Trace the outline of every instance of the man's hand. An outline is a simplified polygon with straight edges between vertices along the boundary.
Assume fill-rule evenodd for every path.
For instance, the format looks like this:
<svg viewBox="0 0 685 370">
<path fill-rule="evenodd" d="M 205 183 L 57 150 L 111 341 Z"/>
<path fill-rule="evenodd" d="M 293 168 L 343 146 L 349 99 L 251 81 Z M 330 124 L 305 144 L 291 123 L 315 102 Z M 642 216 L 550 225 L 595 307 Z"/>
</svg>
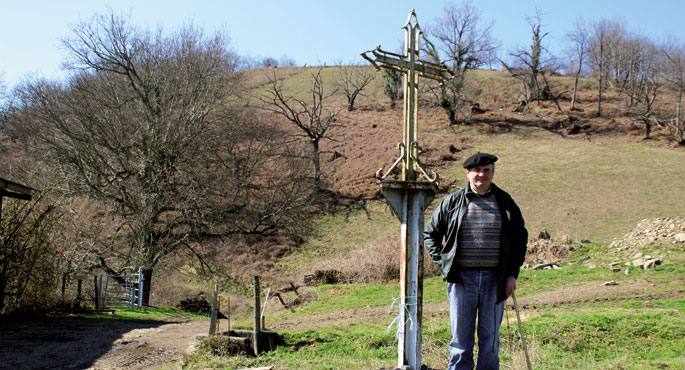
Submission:
<svg viewBox="0 0 685 370">
<path fill-rule="evenodd" d="M 507 278 L 506 285 L 506 293 L 507 297 L 511 296 L 511 294 L 515 291 L 516 287 L 516 278 L 512 276 L 510 276 Z"/>
</svg>

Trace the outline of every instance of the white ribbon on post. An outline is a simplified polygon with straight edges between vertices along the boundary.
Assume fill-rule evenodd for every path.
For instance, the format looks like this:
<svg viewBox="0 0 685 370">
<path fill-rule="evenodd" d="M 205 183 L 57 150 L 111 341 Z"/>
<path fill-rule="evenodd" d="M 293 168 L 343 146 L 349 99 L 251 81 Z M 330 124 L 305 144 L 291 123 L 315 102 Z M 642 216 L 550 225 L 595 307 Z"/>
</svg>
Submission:
<svg viewBox="0 0 685 370">
<path fill-rule="evenodd" d="M 397 324 L 397 328 L 395 337 L 398 342 L 400 335 L 401 334 L 402 326 L 398 325 L 401 319 L 402 312 L 404 311 L 406 318 L 404 324 L 409 324 L 410 329 L 414 329 L 414 321 L 409 313 L 408 308 L 410 306 L 416 306 L 418 303 L 399 303 L 400 298 L 394 296 L 387 312 L 390 313 L 393 311 L 393 308 L 397 303 L 398 307 L 398 313 L 390 323 L 385 331 L 390 331 L 393 325 Z M 410 298 L 414 298 L 416 301 L 416 297 L 406 297 L 405 301 Z"/>
</svg>

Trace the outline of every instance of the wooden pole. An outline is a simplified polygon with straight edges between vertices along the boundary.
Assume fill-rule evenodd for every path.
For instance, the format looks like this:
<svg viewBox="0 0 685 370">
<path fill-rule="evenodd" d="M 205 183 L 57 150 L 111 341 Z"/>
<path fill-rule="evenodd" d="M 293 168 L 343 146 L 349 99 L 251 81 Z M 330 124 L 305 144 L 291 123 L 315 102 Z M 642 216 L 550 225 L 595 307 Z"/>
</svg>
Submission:
<svg viewBox="0 0 685 370">
<path fill-rule="evenodd" d="M 61 304 L 64 305 L 65 303 L 65 294 L 66 290 L 67 278 L 68 277 L 67 273 L 63 273 L 62 279 L 61 294 Z"/>
<path fill-rule="evenodd" d="M 266 293 L 261 312 L 261 328 L 263 329 L 267 328 L 265 326 L 265 313 L 267 308 L 269 296 L 270 294 L 270 288 L 268 288 Z"/>
<path fill-rule="evenodd" d="M 76 302 L 80 305 L 81 300 L 82 286 L 82 279 L 79 278 L 77 281 L 77 291 Z"/>
<path fill-rule="evenodd" d="M 215 285 L 214 290 L 212 294 L 211 307 L 210 316 L 210 320 L 209 335 L 215 335 L 216 333 L 218 307 L 218 285 Z"/>
<path fill-rule="evenodd" d="M 522 328 L 522 324 L 520 316 L 519 308 L 517 302 L 514 292 L 512 292 L 512 297 L 516 313 L 519 331 L 520 337 L 521 338 L 525 356 L 528 370 L 532 370 L 532 366 L 529 355 L 527 345 L 527 343 L 523 334 Z"/>
<path fill-rule="evenodd" d="M 260 287 L 260 280 L 259 276 L 254 276 L 254 314 L 253 337 L 253 350 L 255 355 L 259 355 L 260 346 L 261 324 L 261 320 Z"/>
<path fill-rule="evenodd" d="M 105 274 L 100 274 L 99 277 L 99 283 L 100 301 L 99 303 L 101 307 L 105 307 L 106 305 L 107 283 L 107 275 Z"/>
<path fill-rule="evenodd" d="M 227 331 L 229 331 L 230 333 L 231 328 L 231 324 L 230 320 L 231 314 L 231 310 L 230 297 L 231 296 L 227 295 Z"/>
<path fill-rule="evenodd" d="M 97 275 L 93 275 L 93 279 L 95 296 L 95 305 L 96 309 L 97 309 L 101 308 L 100 303 L 101 299 L 100 298 L 101 291 L 100 293 L 98 282 L 98 277 Z"/>
</svg>

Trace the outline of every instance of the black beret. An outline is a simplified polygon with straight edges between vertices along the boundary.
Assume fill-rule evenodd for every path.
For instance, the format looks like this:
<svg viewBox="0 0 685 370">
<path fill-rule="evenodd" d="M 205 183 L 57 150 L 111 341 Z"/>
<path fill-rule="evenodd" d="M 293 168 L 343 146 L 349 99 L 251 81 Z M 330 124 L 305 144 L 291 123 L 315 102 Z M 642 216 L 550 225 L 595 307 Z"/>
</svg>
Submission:
<svg viewBox="0 0 685 370">
<path fill-rule="evenodd" d="M 463 166 L 466 169 L 470 169 L 479 166 L 495 163 L 498 159 L 496 156 L 488 153 L 477 152 L 477 153 L 469 157 L 464 161 Z"/>
</svg>

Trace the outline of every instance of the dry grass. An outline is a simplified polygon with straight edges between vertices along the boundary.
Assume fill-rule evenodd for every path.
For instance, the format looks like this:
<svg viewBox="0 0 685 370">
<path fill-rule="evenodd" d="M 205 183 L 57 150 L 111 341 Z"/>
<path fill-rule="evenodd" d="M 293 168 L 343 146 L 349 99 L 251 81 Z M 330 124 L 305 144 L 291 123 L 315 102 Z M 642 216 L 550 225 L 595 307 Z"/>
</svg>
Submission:
<svg viewBox="0 0 685 370">
<path fill-rule="evenodd" d="M 541 228 L 548 228 L 554 237 L 566 235 L 575 240 L 588 239 L 599 242 L 606 242 L 627 232 L 641 219 L 656 217 L 674 217 L 680 215 L 685 207 L 685 199 L 680 177 L 685 171 L 685 152 L 641 143 L 629 143 L 615 139 L 583 140 L 569 139 L 538 129 L 520 128 L 509 134 L 483 135 L 475 137 L 473 152 L 477 150 L 497 153 L 500 158 L 497 168 L 495 182 L 510 192 L 522 208 L 531 235 L 536 235 Z M 463 177 L 463 169 L 457 165 L 441 173 L 447 177 Z M 456 135 L 473 135 L 467 128 Z"/>
<path fill-rule="evenodd" d="M 389 237 L 382 239 L 373 241 L 359 248 L 350 250 L 335 256 L 322 260 L 317 261 L 312 264 L 312 270 L 333 270 L 340 271 L 349 282 L 385 282 L 399 279 L 399 260 L 400 250 L 398 237 Z M 436 274 L 437 270 L 427 254 L 424 254 L 424 271 L 427 276 L 432 276 Z"/>
</svg>

